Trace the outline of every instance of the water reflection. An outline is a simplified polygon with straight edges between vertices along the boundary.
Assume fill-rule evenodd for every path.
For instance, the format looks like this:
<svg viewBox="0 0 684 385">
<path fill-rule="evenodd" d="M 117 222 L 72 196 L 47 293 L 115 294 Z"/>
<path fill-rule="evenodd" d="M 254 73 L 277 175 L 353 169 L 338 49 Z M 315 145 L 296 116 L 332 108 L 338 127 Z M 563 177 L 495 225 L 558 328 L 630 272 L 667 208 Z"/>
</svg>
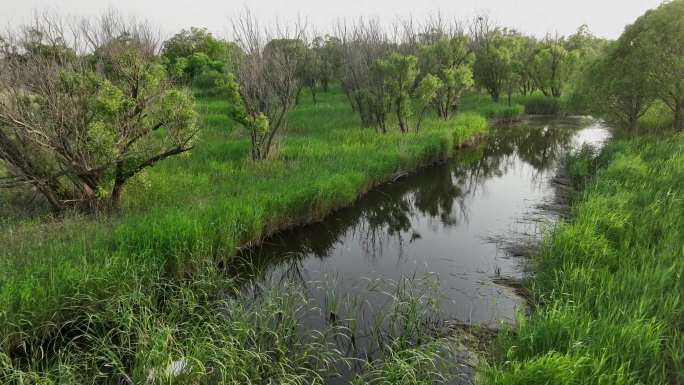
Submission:
<svg viewBox="0 0 684 385">
<path fill-rule="evenodd" d="M 588 123 L 579 119 L 548 120 L 538 119 L 518 127 L 498 129 L 478 147 L 462 151 L 450 162 L 422 170 L 418 173 L 377 189 L 361 199 L 352 207 L 338 211 L 322 222 L 284 232 L 266 240 L 262 246 L 242 252 L 232 270 L 236 276 L 251 280 L 292 281 L 308 286 L 331 274 L 340 277 L 338 290 L 352 290 L 354 281 L 362 277 L 397 279 L 402 276 L 433 272 L 439 275 L 448 304 L 444 308 L 454 316 L 465 321 L 501 319 L 512 316 L 516 303 L 490 281 L 493 272 L 511 275 L 520 274 L 519 262 L 505 256 L 493 245 L 481 240 L 486 233 L 509 230 L 523 211 L 553 193 L 547 182 L 562 155 L 577 144 L 578 130 L 587 127 Z"/>
</svg>

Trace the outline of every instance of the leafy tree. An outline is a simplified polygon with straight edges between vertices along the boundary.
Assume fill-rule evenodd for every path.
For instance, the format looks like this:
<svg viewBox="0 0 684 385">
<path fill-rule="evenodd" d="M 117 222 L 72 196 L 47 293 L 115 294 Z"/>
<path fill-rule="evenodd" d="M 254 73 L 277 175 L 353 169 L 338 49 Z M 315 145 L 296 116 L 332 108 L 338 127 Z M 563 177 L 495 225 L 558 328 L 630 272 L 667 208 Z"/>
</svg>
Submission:
<svg viewBox="0 0 684 385">
<path fill-rule="evenodd" d="M 313 50 L 317 52 L 317 54 L 320 59 L 320 81 L 324 91 L 328 91 L 330 83 L 339 76 L 341 64 L 341 43 L 340 39 L 336 37 L 326 36 L 325 38 L 319 37 L 315 38 L 313 44 Z"/>
<path fill-rule="evenodd" d="M 342 25 L 338 26 L 338 32 L 340 63 L 339 77 L 344 91 L 352 107 L 353 111 L 359 114 L 362 126 L 375 127 L 382 132 L 386 132 L 385 121 L 388 97 L 384 77 L 384 72 L 377 68 L 377 61 L 385 57 L 390 50 L 391 46 L 382 28 L 376 21 L 362 21 L 349 27 Z"/>
<path fill-rule="evenodd" d="M 476 58 L 473 67 L 474 76 L 476 84 L 486 89 L 491 96 L 493 101 L 498 102 L 501 94 L 512 75 L 512 62 L 513 58 L 510 46 L 511 39 L 508 31 L 497 28 L 487 32 L 479 38 L 476 50 Z"/>
<path fill-rule="evenodd" d="M 584 78 L 578 87 L 577 93 L 582 95 L 583 103 L 589 111 L 608 114 L 619 122 L 633 131 L 637 130 L 638 119 L 645 113 L 655 97 L 656 91 L 647 74 L 643 69 L 650 59 L 621 39 L 603 56 L 596 59 L 586 67 Z"/>
<path fill-rule="evenodd" d="M 442 81 L 437 77 L 431 74 L 427 74 L 420 81 L 414 92 L 414 100 L 415 110 L 417 111 L 416 130 L 420 130 L 421 125 L 424 115 L 431 104 L 433 104 L 438 92 L 443 86 Z"/>
<path fill-rule="evenodd" d="M 191 150 L 196 131 L 192 97 L 186 92 L 172 87 L 163 66 L 154 62 L 154 42 L 149 39 L 149 27 L 142 25 L 127 25 L 113 14 L 102 18 L 99 25 L 83 23 L 80 28 L 69 31 L 62 25 L 45 19 L 37 21 L 33 29 L 41 34 L 16 35 L 3 39 L 17 44 L 4 44 L 0 56 L 5 58 L 0 76 L 0 88 L 3 92 L 0 102 L 0 161 L 8 173 L 0 182 L 1 187 L 29 186 L 44 196 L 55 212 L 59 213 L 70 206 L 91 210 L 118 206 L 125 183 L 141 171 L 167 158 Z M 67 40 L 75 46 L 88 47 L 89 55 L 77 55 L 67 44 Z M 53 44 L 60 40 L 60 48 Z"/>
<path fill-rule="evenodd" d="M 316 91 L 319 83 L 322 83 L 324 69 L 322 57 L 320 55 L 320 50 L 313 47 L 306 49 L 305 55 L 300 73 L 302 84 L 310 89 L 310 90 L 314 104 L 317 104 Z"/>
<path fill-rule="evenodd" d="M 676 130 L 684 130 L 684 1 L 677 0 L 665 3 L 655 9 L 648 12 L 636 20 L 634 24 L 628 27 L 620 38 L 622 44 L 646 56 L 649 60 L 640 70 L 647 72 L 649 79 L 655 84 L 658 96 L 673 112 Z"/>
<path fill-rule="evenodd" d="M 169 72 L 178 79 L 185 82 L 193 82 L 203 76 L 214 77 L 218 74 L 234 71 L 240 59 L 242 52 L 236 44 L 216 38 L 204 28 L 197 28 L 193 27 L 189 30 L 183 30 L 163 43 L 162 56 L 166 62 Z M 203 87 L 211 86 L 212 80 L 204 81 Z"/>
<path fill-rule="evenodd" d="M 432 74 L 440 80 L 441 85 L 437 90 L 434 100 L 434 104 L 438 113 L 442 118 L 447 119 L 453 111 L 457 110 L 462 92 L 474 84 L 471 66 L 474 57 L 467 46 L 467 39 L 465 35 L 458 34 L 450 38 L 438 38 L 444 34 L 437 35 L 433 32 L 430 36 L 431 44 L 423 45 L 420 51 L 421 70 L 425 74 Z M 428 37 L 422 35 L 423 40 Z"/>
<path fill-rule="evenodd" d="M 381 59 L 376 62 L 376 69 L 384 73 L 384 80 L 396 114 L 401 132 L 408 132 L 409 128 L 408 120 L 412 114 L 411 107 L 411 96 L 414 83 L 418 74 L 417 63 L 417 57 L 409 55 L 402 55 L 398 53 L 394 53 L 385 59 Z"/>
<path fill-rule="evenodd" d="M 382 59 L 378 59 L 370 65 L 369 72 L 369 82 L 367 88 L 358 91 L 357 97 L 360 98 L 359 107 L 364 109 L 365 113 L 369 115 L 377 129 L 383 133 L 387 133 L 386 121 L 387 115 L 391 112 L 393 101 L 392 96 L 387 85 L 387 80 L 389 76 L 389 69 L 387 63 Z"/>
<path fill-rule="evenodd" d="M 564 46 L 564 39 L 559 37 L 553 38 L 547 37 L 541 44 L 541 46 L 535 54 L 533 62 L 533 77 L 537 87 L 546 96 L 561 97 L 563 87 L 570 77 L 572 73 L 574 64 L 578 61 L 577 52 L 573 51 L 568 51 Z"/>
<path fill-rule="evenodd" d="M 582 59 L 595 58 L 602 54 L 607 49 L 609 44 L 608 40 L 594 36 L 591 32 L 586 24 L 580 26 L 575 33 L 567 37 L 565 44 L 566 49 L 569 51 L 576 51 Z"/>
<path fill-rule="evenodd" d="M 534 63 L 535 55 L 538 49 L 538 42 L 534 37 L 521 35 L 515 37 L 515 49 L 513 53 L 512 68 L 514 80 L 513 84 L 517 86 L 519 92 L 523 95 L 531 94 L 535 90 L 534 73 Z"/>
</svg>

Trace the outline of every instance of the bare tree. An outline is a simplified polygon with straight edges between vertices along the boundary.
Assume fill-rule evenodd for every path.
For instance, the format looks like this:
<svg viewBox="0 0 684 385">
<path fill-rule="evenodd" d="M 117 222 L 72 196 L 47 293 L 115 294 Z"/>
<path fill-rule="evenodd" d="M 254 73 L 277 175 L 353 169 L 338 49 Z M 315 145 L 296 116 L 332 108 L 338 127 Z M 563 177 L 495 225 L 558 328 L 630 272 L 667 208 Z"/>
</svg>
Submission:
<svg viewBox="0 0 684 385">
<path fill-rule="evenodd" d="M 377 20 L 365 20 L 361 19 L 357 22 L 349 25 L 340 22 L 336 25 L 335 34 L 341 43 L 341 69 L 340 78 L 344 90 L 353 108 L 360 116 L 362 124 L 366 126 L 375 126 L 382 131 L 385 132 L 385 118 L 387 114 L 389 105 L 383 78 L 372 70 L 375 63 L 390 51 L 391 45 L 385 32 Z"/>
<path fill-rule="evenodd" d="M 8 174 L 0 180 L 0 187 L 30 186 L 45 197 L 56 213 L 73 206 L 90 210 L 118 206 L 124 185 L 134 175 L 166 158 L 188 151 L 196 132 L 192 98 L 188 93 L 172 87 L 162 66 L 151 61 L 158 49 L 158 34 L 145 23 L 127 22 L 111 11 L 96 20 L 67 23 L 51 15 L 37 16 L 31 25 L 4 35 L 0 49 L 0 60 L 3 68 L 0 79 L 0 159 Z"/>
<path fill-rule="evenodd" d="M 300 69 L 305 59 L 304 26 L 298 22 L 292 31 L 279 27 L 272 31 L 261 28 L 256 18 L 247 10 L 233 21 L 234 38 L 245 54 L 236 72 L 236 84 L 231 85 L 233 107 L 230 116 L 249 130 L 251 139 L 251 156 L 253 160 L 263 159 L 269 156 L 275 135 L 286 127 L 288 114 L 301 87 Z"/>
</svg>

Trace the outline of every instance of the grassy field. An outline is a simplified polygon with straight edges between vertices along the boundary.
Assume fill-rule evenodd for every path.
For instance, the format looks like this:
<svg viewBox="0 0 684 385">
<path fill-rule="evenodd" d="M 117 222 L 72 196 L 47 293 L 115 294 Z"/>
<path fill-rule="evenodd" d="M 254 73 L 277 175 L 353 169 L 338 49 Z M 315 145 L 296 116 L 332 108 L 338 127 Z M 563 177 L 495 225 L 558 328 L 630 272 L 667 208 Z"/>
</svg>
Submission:
<svg viewBox="0 0 684 385">
<path fill-rule="evenodd" d="M 481 370 L 484 384 L 684 384 L 684 207 L 684 136 L 680 133 L 669 136 L 662 135 L 615 139 L 595 162 L 587 153 L 572 160 L 568 168 L 580 185 L 590 180 L 574 204 L 574 219 L 569 223 L 559 225 L 546 240 L 541 253 L 534 261 L 535 277 L 528 282 L 537 308 L 528 319 L 521 317 L 515 329 L 500 336 L 491 365 Z"/>
<path fill-rule="evenodd" d="M 122 212 L 114 217 L 88 218 L 73 214 L 58 222 L 36 215 L 21 219 L 7 215 L 2 224 L 0 259 L 0 331 L 5 358 L 35 354 L 38 349 L 60 349 L 72 334 L 68 331 L 88 324 L 92 318 L 102 318 L 102 325 L 110 325 L 118 302 L 121 308 L 139 308 L 141 314 L 156 312 L 150 304 L 134 302 L 137 297 L 165 298 L 164 292 L 152 289 L 164 282 L 180 282 L 194 272 L 193 279 L 198 279 L 197 271 L 222 258 L 228 260 L 238 247 L 257 241 L 268 234 L 286 227 L 319 219 L 336 209 L 347 205 L 374 186 L 392 179 L 396 175 L 450 156 L 460 143 L 487 130 L 486 121 L 479 113 L 465 111 L 447 122 L 430 116 L 420 132 L 401 135 L 397 129 L 385 136 L 359 126 L 342 93 L 336 91 L 321 95 L 316 106 L 307 98 L 291 113 L 287 135 L 279 142 L 276 154 L 272 159 L 256 163 L 248 160 L 248 141 L 241 129 L 227 120 L 224 101 L 203 97 L 198 99 L 197 107 L 202 117 L 203 129 L 195 149 L 190 154 L 167 161 L 142 175 L 126 188 Z"/>
</svg>

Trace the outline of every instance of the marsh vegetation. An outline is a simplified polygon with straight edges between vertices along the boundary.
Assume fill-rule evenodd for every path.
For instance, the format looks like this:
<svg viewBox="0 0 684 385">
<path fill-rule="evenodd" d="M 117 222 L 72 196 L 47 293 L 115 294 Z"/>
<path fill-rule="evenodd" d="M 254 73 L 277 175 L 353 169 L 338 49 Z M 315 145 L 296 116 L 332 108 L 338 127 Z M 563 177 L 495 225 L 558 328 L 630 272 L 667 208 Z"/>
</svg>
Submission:
<svg viewBox="0 0 684 385">
<path fill-rule="evenodd" d="M 569 36 L 535 37 L 498 25 L 484 14 L 459 23 L 438 15 L 423 21 L 399 20 L 390 27 L 374 18 L 332 25 L 326 33 L 316 33 L 302 23 L 268 26 L 247 10 L 231 20 L 225 40 L 195 26 L 164 38 L 152 25 L 109 12 L 92 19 L 69 19 L 46 13 L 0 37 L 0 382 L 10 384 L 311 384 L 320 383 L 428 384 L 475 380 L 486 384 L 684 383 L 682 221 L 684 97 L 684 0 L 669 1 L 634 21 L 615 42 L 594 36 L 585 25 Z M 473 355 L 483 344 L 456 339 L 449 322 L 495 325 L 501 331 L 480 363 Z M 541 244 L 528 260 L 486 241 L 513 229 Z M 526 292 L 530 308 L 497 283 L 512 279 Z M 546 213 L 527 222 L 529 210 L 567 205 L 563 218 Z M 561 199 L 551 180 L 564 182 Z M 600 150 L 609 128 L 615 137 Z"/>
</svg>

